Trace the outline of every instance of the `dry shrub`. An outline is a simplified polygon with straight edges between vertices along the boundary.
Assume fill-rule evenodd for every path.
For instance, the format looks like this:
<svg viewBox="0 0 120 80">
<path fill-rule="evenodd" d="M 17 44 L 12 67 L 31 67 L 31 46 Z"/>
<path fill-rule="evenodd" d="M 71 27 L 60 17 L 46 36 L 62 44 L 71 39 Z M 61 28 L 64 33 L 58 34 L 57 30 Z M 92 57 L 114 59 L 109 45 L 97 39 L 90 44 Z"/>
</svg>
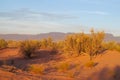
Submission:
<svg viewBox="0 0 120 80">
<path fill-rule="evenodd" d="M 10 48 L 18 48 L 20 45 L 20 41 L 9 40 L 10 41 L 7 41 L 9 49 Z"/>
<path fill-rule="evenodd" d="M 23 57 L 27 58 L 31 58 L 32 56 L 38 48 L 38 45 L 32 41 L 23 41 L 22 43 L 21 41 L 20 48 L 19 50 Z"/>
<path fill-rule="evenodd" d="M 2 48 L 6 48 L 7 47 L 7 43 L 4 39 L 0 39 L 0 50 Z"/>
<path fill-rule="evenodd" d="M 65 53 L 69 53 L 70 55 L 74 55 L 75 54 L 79 55 L 83 52 L 85 52 L 84 49 L 86 37 L 87 36 L 83 33 L 77 33 L 79 34 L 74 34 L 67 36 L 64 42 L 64 49 L 63 49 Z"/>
<path fill-rule="evenodd" d="M 104 32 L 103 31 L 101 32 L 94 32 L 93 28 L 91 31 L 91 34 L 87 35 L 89 34 L 84 34 L 83 32 L 81 33 L 74 34 L 67 36 L 65 40 L 63 46 L 64 44 L 64 48 L 63 49 L 65 53 L 69 53 L 71 55 L 75 54 L 80 55 L 83 53 L 88 53 L 90 57 L 90 60 L 92 60 L 92 57 L 96 55 L 100 52 L 102 48 L 102 44 L 104 37 Z"/>
<path fill-rule="evenodd" d="M 115 50 L 120 52 L 120 44 L 116 42 L 112 41 L 110 42 L 103 43 L 103 47 L 106 49 L 111 50 Z"/>
<path fill-rule="evenodd" d="M 58 71 L 63 72 L 67 71 L 70 67 L 70 64 L 66 62 L 61 62 L 63 63 L 59 63 L 56 67 Z"/>
<path fill-rule="evenodd" d="M 45 65 L 41 64 L 33 64 L 29 66 L 28 71 L 32 72 L 33 73 L 40 74 L 44 74 L 45 69 Z"/>
<path fill-rule="evenodd" d="M 58 52 L 58 46 L 57 42 L 54 42 L 51 37 L 43 39 L 40 41 L 41 45 L 42 50 L 43 49 L 47 49 L 51 50 L 51 54 L 54 54 Z"/>
<path fill-rule="evenodd" d="M 51 37 L 47 38 L 45 38 L 40 41 L 41 45 L 41 48 L 44 49 L 50 49 L 51 47 L 51 43 L 52 45 L 53 41 Z"/>
</svg>

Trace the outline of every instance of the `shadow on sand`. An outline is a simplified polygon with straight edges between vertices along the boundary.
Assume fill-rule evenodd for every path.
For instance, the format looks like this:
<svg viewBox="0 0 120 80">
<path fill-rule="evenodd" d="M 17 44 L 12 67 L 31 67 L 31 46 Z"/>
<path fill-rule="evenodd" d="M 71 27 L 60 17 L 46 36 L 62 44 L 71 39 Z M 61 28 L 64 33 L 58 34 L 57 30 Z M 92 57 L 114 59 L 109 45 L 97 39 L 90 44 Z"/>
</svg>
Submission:
<svg viewBox="0 0 120 80">
<path fill-rule="evenodd" d="M 106 67 L 101 70 L 101 71 L 93 73 L 93 74 L 89 76 L 87 80 L 120 80 L 120 66 L 116 66 L 114 69 L 110 69 Z"/>
<path fill-rule="evenodd" d="M 4 58 L 0 60 L 0 65 L 6 64 L 7 65 L 11 65 L 24 70 L 29 66 L 27 65 L 34 64 L 39 64 L 46 63 L 53 60 L 56 61 L 58 61 L 62 59 L 60 56 L 56 56 L 59 54 L 55 53 L 57 54 L 51 54 L 51 51 L 49 50 L 40 50 L 36 51 L 35 55 L 32 55 L 34 56 L 30 59 L 26 59 L 21 57 L 14 57 L 8 58 Z"/>
</svg>

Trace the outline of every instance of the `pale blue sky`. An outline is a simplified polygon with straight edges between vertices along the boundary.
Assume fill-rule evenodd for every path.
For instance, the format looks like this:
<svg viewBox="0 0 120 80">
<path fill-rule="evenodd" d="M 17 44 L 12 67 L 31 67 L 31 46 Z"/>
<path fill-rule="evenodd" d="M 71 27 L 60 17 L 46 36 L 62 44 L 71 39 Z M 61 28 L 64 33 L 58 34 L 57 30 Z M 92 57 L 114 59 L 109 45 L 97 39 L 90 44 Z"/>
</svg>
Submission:
<svg viewBox="0 0 120 80">
<path fill-rule="evenodd" d="M 96 30 L 104 30 L 105 32 L 109 32 L 114 34 L 120 36 L 120 0 L 0 0 L 0 33 L 9 34 L 36 34 L 50 32 L 79 32 L 83 31 L 87 32 L 92 28 L 94 28 Z"/>
</svg>

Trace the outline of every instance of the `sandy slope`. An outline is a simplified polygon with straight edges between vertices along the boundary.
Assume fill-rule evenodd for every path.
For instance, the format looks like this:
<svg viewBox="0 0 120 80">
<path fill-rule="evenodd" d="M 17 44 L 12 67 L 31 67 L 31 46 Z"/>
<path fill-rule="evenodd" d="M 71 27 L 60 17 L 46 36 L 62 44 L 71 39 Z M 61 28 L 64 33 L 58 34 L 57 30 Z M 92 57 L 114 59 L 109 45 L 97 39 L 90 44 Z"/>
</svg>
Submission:
<svg viewBox="0 0 120 80">
<path fill-rule="evenodd" d="M 66 58 L 63 56 L 56 54 L 58 55 L 52 55 L 51 56 L 50 51 L 46 50 L 40 50 L 35 54 L 38 56 L 36 56 L 32 59 L 29 60 L 21 58 L 17 55 L 16 57 L 16 54 L 18 54 L 18 49 L 3 49 L 5 50 L 0 50 L 0 60 L 2 61 L 3 58 L 2 57 L 9 60 L 8 63 L 9 65 L 11 59 L 14 60 L 14 64 L 13 65 L 18 68 L 16 70 L 11 72 L 11 71 L 4 69 L 6 68 L 1 67 L 0 70 L 0 80 L 120 80 L 120 53 L 116 51 L 106 51 L 102 54 L 95 57 L 93 61 L 96 63 L 97 63 L 93 68 L 89 68 L 84 65 L 88 62 L 89 62 L 89 56 L 87 55 L 82 55 L 78 57 L 70 57 Z M 24 71 L 25 69 L 26 71 L 27 66 L 31 64 L 43 64 L 47 66 L 47 67 L 43 75 L 39 74 L 35 74 Z M 69 70 L 65 71 L 66 72 L 61 72 L 57 71 L 54 67 L 54 65 L 57 65 L 62 62 L 71 64 Z M 9 54 L 9 59 L 8 57 Z M 6 57 L 8 58 L 5 58 Z"/>
</svg>

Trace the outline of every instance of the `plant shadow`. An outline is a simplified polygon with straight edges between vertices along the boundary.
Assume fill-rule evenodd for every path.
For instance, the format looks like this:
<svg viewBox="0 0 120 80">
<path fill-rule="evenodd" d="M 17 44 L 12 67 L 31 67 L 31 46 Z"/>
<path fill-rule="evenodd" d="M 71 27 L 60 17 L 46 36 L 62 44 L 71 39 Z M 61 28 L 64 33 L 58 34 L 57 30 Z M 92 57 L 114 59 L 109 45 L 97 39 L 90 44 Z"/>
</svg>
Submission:
<svg viewBox="0 0 120 80">
<path fill-rule="evenodd" d="M 113 69 L 111 69 L 106 67 L 101 70 L 102 71 L 96 72 L 94 73 L 87 78 L 87 80 L 120 80 L 120 66 L 117 66 Z"/>
<path fill-rule="evenodd" d="M 50 61 L 54 60 L 55 61 L 62 60 L 62 57 L 58 56 L 58 54 L 52 55 L 50 50 L 37 50 L 31 59 L 27 59 L 20 56 L 21 57 L 13 57 L 2 59 L 0 61 L 0 65 L 4 65 L 3 64 L 7 65 L 11 65 L 16 67 L 17 68 L 24 70 L 26 70 L 29 65 L 34 64 L 39 64 L 48 63 Z"/>
</svg>

